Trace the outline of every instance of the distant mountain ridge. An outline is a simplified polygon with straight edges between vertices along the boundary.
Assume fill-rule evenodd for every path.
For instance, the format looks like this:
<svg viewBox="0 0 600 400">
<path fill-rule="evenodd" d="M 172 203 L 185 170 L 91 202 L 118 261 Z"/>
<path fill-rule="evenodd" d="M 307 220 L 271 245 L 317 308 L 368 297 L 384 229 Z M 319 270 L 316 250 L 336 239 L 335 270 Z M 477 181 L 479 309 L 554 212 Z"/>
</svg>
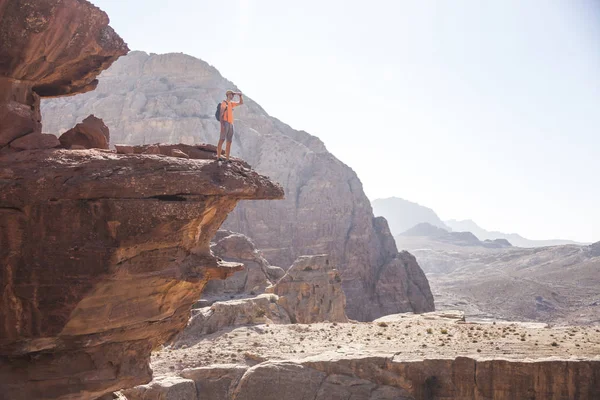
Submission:
<svg viewBox="0 0 600 400">
<path fill-rule="evenodd" d="M 484 229 L 479 226 L 472 220 L 458 220 L 452 219 L 444 221 L 439 218 L 435 211 L 430 208 L 421 205 L 398 197 L 376 199 L 371 202 L 375 216 L 382 216 L 386 218 L 389 224 L 390 230 L 395 237 L 420 224 L 424 223 L 453 232 L 470 232 L 483 242 L 487 240 L 494 241 L 497 239 L 504 239 L 514 246 L 519 247 L 530 248 L 573 244 L 578 245 L 586 245 L 590 243 L 584 243 L 561 239 L 541 240 L 532 240 L 515 233 L 506 233 L 495 231 L 489 231 Z"/>
<path fill-rule="evenodd" d="M 476 246 L 490 248 L 502 248 L 511 247 L 511 243 L 505 239 L 487 239 L 482 241 L 472 233 L 468 231 L 464 232 L 455 232 L 446 230 L 427 223 L 421 223 L 397 236 L 414 237 L 426 237 L 432 240 L 451 244 L 459 246 Z M 396 239 L 398 242 L 402 243 L 402 240 Z"/>
<path fill-rule="evenodd" d="M 439 217 L 433 210 L 417 203 L 411 202 L 401 198 L 395 197 L 381 199 L 376 199 L 371 202 L 375 216 L 384 216 L 387 220 L 391 231 L 394 236 L 398 235 L 421 223 L 427 223 L 433 226 L 447 230 L 451 230 Z"/>
<path fill-rule="evenodd" d="M 568 240 L 557 239 L 543 240 L 533 240 L 525 238 L 518 234 L 514 233 L 509 234 L 496 231 L 488 231 L 480 227 L 473 220 L 456 220 L 452 219 L 443 222 L 453 231 L 467 231 L 471 232 L 480 239 L 483 240 L 505 239 L 515 246 L 527 248 L 552 246 L 572 244 L 581 245 L 587 244 Z"/>
</svg>

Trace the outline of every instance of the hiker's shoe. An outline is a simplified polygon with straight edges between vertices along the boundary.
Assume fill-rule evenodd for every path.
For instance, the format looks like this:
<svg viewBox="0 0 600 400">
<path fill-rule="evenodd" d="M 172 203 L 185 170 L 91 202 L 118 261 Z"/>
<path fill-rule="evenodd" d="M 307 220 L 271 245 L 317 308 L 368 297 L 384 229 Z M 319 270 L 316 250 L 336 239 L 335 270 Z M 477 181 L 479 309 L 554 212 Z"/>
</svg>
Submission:
<svg viewBox="0 0 600 400">
<path fill-rule="evenodd" d="M 232 162 L 232 161 L 228 159 L 228 160 L 225 161 L 229 164 L 233 163 Z"/>
</svg>

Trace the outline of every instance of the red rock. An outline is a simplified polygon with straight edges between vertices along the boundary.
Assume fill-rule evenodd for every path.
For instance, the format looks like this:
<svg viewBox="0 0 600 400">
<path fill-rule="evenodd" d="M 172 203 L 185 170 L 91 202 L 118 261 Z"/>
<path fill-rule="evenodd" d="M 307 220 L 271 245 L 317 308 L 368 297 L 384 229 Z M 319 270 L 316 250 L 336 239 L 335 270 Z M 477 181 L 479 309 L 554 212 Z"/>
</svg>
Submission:
<svg viewBox="0 0 600 400">
<path fill-rule="evenodd" d="M 30 134 L 41 134 L 40 97 L 54 97 L 86 92 L 95 88 L 97 84 L 96 76 L 128 51 L 126 44 L 108 25 L 109 21 L 106 14 L 85 0 L 0 0 L 0 120 L 0 149 L 17 138 Z"/>
<path fill-rule="evenodd" d="M 283 190 L 267 178 L 234 163 L 228 168 L 220 168 L 215 161 L 119 154 L 90 150 L 39 150 L 5 155 L 0 161 L 0 287 L 4 288 L 0 302 L 0 393 L 10 399 L 86 399 L 98 397 L 105 393 L 147 382 L 152 378 L 148 364 L 151 349 L 161 344 L 183 328 L 188 320 L 190 307 L 198 298 L 208 280 L 226 277 L 237 270 L 239 266 L 220 262 L 209 251 L 210 240 L 229 213 L 240 199 L 274 199 L 283 197 Z"/>
<path fill-rule="evenodd" d="M 32 133 L 41 134 L 41 129 L 40 100 L 38 95 L 31 91 L 31 82 L 23 82 L 11 79 L 4 78 L 0 75 L 0 148 L 6 145 L 15 139 L 28 134 Z M 2 51 L 0 48 L 0 55 Z"/>
<path fill-rule="evenodd" d="M 56 136 L 51 134 L 42 134 L 32 133 L 25 136 L 19 138 L 15 140 L 10 143 L 10 147 L 17 150 L 26 150 L 47 149 L 59 147 L 61 144 Z"/>
<path fill-rule="evenodd" d="M 109 149 L 109 128 L 104 124 L 103 120 L 98 118 L 93 115 L 90 115 L 80 123 L 73 128 L 61 135 L 59 139 L 63 147 L 68 149 L 72 149 L 76 146 L 82 146 L 79 148 L 88 149 L 96 148 L 99 149 Z"/>
</svg>

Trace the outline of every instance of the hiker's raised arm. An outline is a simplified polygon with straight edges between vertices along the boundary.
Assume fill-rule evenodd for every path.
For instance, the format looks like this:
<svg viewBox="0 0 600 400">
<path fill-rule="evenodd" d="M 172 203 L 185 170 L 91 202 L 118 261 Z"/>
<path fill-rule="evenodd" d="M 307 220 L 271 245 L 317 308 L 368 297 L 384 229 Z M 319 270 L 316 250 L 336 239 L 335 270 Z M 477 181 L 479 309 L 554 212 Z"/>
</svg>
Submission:
<svg viewBox="0 0 600 400">
<path fill-rule="evenodd" d="M 238 94 L 239 98 L 239 105 L 240 105 L 244 104 L 243 95 L 240 91 Z"/>
</svg>

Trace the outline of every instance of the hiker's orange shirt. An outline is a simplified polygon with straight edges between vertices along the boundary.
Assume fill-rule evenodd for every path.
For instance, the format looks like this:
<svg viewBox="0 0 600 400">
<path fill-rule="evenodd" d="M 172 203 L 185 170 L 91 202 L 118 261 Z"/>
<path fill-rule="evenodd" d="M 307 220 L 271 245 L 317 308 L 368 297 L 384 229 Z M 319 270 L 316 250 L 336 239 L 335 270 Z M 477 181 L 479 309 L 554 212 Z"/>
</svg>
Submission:
<svg viewBox="0 0 600 400">
<path fill-rule="evenodd" d="M 225 101 L 222 102 L 221 107 L 222 111 L 226 107 L 227 107 L 226 111 L 225 111 L 223 116 L 223 120 L 232 124 L 233 124 L 233 108 L 234 108 L 240 105 L 240 103 L 231 101 L 229 102 L 225 100 Z"/>
</svg>

